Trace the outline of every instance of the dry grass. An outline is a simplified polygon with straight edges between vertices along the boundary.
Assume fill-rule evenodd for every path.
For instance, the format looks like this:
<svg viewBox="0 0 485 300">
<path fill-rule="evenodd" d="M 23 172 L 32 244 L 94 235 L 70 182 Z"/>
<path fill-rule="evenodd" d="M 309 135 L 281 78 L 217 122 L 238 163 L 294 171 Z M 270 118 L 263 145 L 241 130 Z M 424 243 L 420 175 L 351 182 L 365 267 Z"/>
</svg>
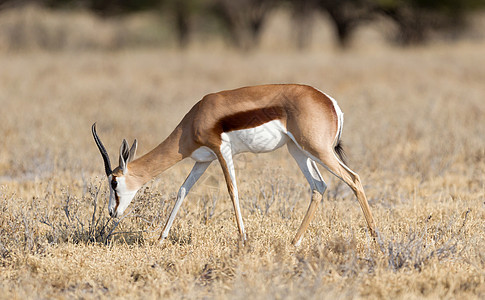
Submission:
<svg viewBox="0 0 485 300">
<path fill-rule="evenodd" d="M 484 44 L 479 42 L 404 50 L 370 47 L 339 53 L 333 51 L 298 53 L 286 51 L 240 54 L 220 50 L 183 52 L 146 50 L 112 52 L 3 54 L 0 58 L 0 104 L 3 112 L 0 121 L 0 298 L 174 298 L 229 298 L 233 299 L 302 298 L 485 298 L 485 204 L 485 91 Z M 185 201 L 168 240 L 162 245 L 152 243 L 172 206 L 178 189 L 192 166 L 188 160 L 177 165 L 141 189 L 122 222 L 108 219 L 106 206 L 107 190 L 101 159 L 90 134 L 90 125 L 98 120 L 98 132 L 114 158 L 122 138 L 139 139 L 139 154 L 157 145 L 202 95 L 217 90 L 271 82 L 299 82 L 314 85 L 336 97 L 346 117 L 343 136 L 351 164 L 362 178 L 382 236 L 378 247 L 369 239 L 361 210 L 349 189 L 324 171 L 330 187 L 299 249 L 290 245 L 310 199 L 307 184 L 284 148 L 271 155 L 241 155 L 236 160 L 243 214 L 250 240 L 245 248 L 239 245 L 232 209 L 219 166 L 213 164 Z"/>
</svg>

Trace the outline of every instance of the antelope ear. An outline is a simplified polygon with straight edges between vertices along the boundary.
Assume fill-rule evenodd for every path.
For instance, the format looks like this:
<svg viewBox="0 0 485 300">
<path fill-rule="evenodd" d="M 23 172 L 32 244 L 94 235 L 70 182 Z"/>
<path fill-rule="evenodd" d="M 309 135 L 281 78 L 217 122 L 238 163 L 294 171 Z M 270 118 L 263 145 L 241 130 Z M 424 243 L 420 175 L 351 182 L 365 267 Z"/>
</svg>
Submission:
<svg viewBox="0 0 485 300">
<path fill-rule="evenodd" d="M 135 139 L 129 151 L 129 155 L 127 161 L 127 163 L 132 161 L 133 160 L 134 160 L 136 153 L 137 148 L 137 144 L 138 144 L 136 139 Z"/>
<path fill-rule="evenodd" d="M 124 175 L 126 173 L 128 160 L 130 153 L 129 147 L 127 142 L 124 138 L 120 148 L 119 165 L 123 172 Z"/>
</svg>

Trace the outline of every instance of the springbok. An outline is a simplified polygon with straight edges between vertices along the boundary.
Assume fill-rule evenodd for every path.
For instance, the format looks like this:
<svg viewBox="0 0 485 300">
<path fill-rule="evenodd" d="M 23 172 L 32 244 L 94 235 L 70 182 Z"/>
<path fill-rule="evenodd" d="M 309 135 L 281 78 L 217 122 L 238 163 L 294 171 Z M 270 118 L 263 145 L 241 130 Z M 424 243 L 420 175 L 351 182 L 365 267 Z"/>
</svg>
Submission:
<svg viewBox="0 0 485 300">
<path fill-rule="evenodd" d="M 155 148 L 141 157 L 134 159 L 137 147 L 136 138 L 130 149 L 125 139 L 120 146 L 119 166 L 112 170 L 107 152 L 96 132 L 96 122 L 92 126 L 92 133 L 103 158 L 110 189 L 109 214 L 113 217 L 121 216 L 134 197 L 137 191 L 146 183 L 167 169 L 183 159 L 189 157 L 195 160 L 195 165 L 179 190 L 175 204 L 159 238 L 160 242 L 167 237 L 176 215 L 186 195 L 212 162 L 217 159 L 222 169 L 235 212 L 236 221 L 242 243 L 247 239 L 241 214 L 233 159 L 234 155 L 245 152 L 260 153 L 269 152 L 286 145 L 310 185 L 312 192 L 309 208 L 292 242 L 296 247 L 301 243 L 302 237 L 313 217 L 317 206 L 327 187 L 317 167 L 316 162 L 323 166 L 334 175 L 344 181 L 354 192 L 362 209 L 371 235 L 376 237 L 376 227 L 359 176 L 344 163 L 340 141 L 343 123 L 343 114 L 335 100 L 317 89 L 306 85 L 282 84 L 254 86 L 208 94 L 195 104 L 169 136 Z"/>
</svg>

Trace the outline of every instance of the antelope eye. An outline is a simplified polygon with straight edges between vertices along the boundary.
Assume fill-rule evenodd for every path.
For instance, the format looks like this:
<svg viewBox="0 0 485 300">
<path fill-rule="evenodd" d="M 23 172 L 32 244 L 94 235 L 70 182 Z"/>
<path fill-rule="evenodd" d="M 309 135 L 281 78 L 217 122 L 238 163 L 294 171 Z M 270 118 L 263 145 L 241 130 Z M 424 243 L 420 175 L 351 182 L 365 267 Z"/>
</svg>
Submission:
<svg viewBox="0 0 485 300">
<path fill-rule="evenodd" d="M 117 181 L 116 180 L 112 180 L 111 185 L 114 191 L 115 189 L 116 191 L 117 185 Z"/>
</svg>

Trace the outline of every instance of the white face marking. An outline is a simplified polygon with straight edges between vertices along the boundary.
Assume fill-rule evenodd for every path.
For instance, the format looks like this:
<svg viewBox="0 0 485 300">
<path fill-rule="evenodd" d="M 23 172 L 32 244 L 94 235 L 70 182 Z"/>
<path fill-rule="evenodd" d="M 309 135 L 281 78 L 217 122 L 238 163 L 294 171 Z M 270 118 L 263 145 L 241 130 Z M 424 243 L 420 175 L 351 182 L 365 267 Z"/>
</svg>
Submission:
<svg viewBox="0 0 485 300">
<path fill-rule="evenodd" d="M 274 120 L 256 127 L 222 133 L 221 136 L 223 142 L 230 142 L 232 153 L 233 155 L 244 152 L 261 153 L 273 151 L 284 145 L 288 140 L 286 129 L 279 120 Z"/>
<path fill-rule="evenodd" d="M 110 193 L 110 197 L 108 207 L 111 216 L 118 217 L 122 216 L 124 212 L 133 199 L 137 191 L 138 190 L 132 191 L 128 190 L 126 186 L 125 178 L 122 176 L 116 178 L 116 190 L 114 190 L 112 185 L 113 177 L 111 174 L 108 178 L 109 179 Z M 119 203 L 117 203 L 116 195 L 117 196 Z"/>
</svg>

